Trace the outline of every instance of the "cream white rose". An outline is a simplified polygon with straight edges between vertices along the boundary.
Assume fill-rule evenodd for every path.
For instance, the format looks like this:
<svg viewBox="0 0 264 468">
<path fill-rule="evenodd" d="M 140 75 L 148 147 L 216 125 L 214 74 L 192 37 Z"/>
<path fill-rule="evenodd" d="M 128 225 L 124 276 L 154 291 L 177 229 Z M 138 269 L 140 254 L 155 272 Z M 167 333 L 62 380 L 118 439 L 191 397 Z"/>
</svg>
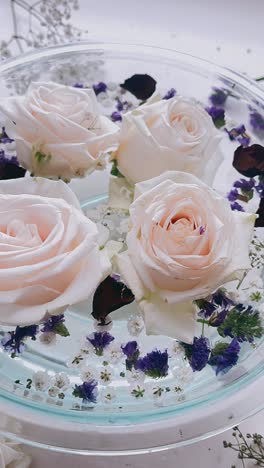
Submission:
<svg viewBox="0 0 264 468">
<path fill-rule="evenodd" d="M 119 130 L 118 126 L 112 122 L 106 117 L 99 114 L 95 93 L 92 89 L 81 89 L 50 82 L 32 82 L 25 96 L 11 97 L 0 101 L 0 109 L 4 115 L 8 117 L 6 128 L 8 135 L 16 141 L 18 158 L 21 165 L 35 175 L 49 177 L 59 177 L 65 179 L 82 176 L 100 166 L 102 158 L 107 152 L 117 147 L 117 134 Z"/>
<path fill-rule="evenodd" d="M 31 463 L 31 458 L 23 453 L 20 448 L 18 444 L 9 440 L 0 438 L 0 468 L 28 468 Z"/>
<path fill-rule="evenodd" d="M 228 281 L 240 278 L 244 271 L 250 268 L 248 250 L 256 215 L 232 211 L 227 200 L 192 175 L 180 172 L 167 172 L 160 176 L 136 185 L 135 199 L 130 208 L 130 230 L 127 236 L 127 251 L 118 255 L 118 265 L 124 280 L 132 290 L 143 314 L 147 334 L 162 334 L 174 337 L 185 342 L 191 342 L 197 331 L 195 311 L 192 301 L 199 298 L 204 298 Z"/>
<path fill-rule="evenodd" d="M 219 146 L 221 138 L 220 133 L 215 127 L 210 116 L 199 104 L 182 97 L 176 97 L 168 100 L 162 100 L 150 104 L 146 104 L 124 115 L 121 130 L 118 148 L 113 157 L 117 162 L 118 168 L 130 183 L 134 184 L 159 175 L 168 170 L 184 171 L 195 175 L 205 182 L 211 185 L 217 169 L 223 158 Z"/>
<path fill-rule="evenodd" d="M 0 209 L 1 213 L 0 230 L 0 324 L 5 325 L 18 325 L 23 326 L 40 322 L 50 316 L 63 312 L 67 306 L 83 301 L 91 295 L 99 284 L 111 271 L 110 263 L 104 251 L 100 251 L 97 241 L 98 233 L 96 225 L 83 214 L 78 201 L 74 194 L 64 182 L 39 178 L 33 179 L 29 177 L 0 182 Z"/>
</svg>

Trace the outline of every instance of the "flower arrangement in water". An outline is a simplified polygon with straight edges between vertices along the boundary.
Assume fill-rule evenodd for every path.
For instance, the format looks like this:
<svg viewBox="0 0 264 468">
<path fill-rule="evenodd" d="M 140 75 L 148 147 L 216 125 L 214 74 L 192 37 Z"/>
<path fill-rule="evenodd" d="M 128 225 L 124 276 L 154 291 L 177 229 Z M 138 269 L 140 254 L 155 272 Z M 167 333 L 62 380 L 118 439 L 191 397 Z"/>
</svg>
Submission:
<svg viewBox="0 0 264 468">
<path fill-rule="evenodd" d="M 263 286 L 260 276 L 264 254 L 260 228 L 264 223 L 263 206 L 264 148 L 256 143 L 243 124 L 229 124 L 225 104 L 232 94 L 226 89 L 214 88 L 207 106 L 179 95 L 174 88 L 163 95 L 158 93 L 156 81 L 150 76 L 136 74 L 119 85 L 100 82 L 88 88 L 80 82 L 71 87 L 51 82 L 33 82 L 24 96 L 2 99 L 0 109 L 7 119 L 0 138 L 1 150 L 0 170 L 2 175 L 0 183 L 0 201 L 4 215 L 2 221 L 2 237 L 3 249 L 0 253 L 1 278 L 0 325 L 17 327 L 2 334 L 1 347 L 14 358 L 27 350 L 27 343 L 54 346 L 58 340 L 69 338 L 71 332 L 66 309 L 91 297 L 94 330 L 87 330 L 79 347 L 68 361 L 68 366 L 78 370 L 80 382 L 72 387 L 66 377 L 67 385 L 58 386 L 61 376 L 39 372 L 24 382 L 16 380 L 13 390 L 40 399 L 39 392 L 45 393 L 47 400 L 61 405 L 70 393 L 84 405 L 93 406 L 99 399 L 106 404 L 117 399 L 113 381 L 118 378 L 128 381 L 131 397 L 141 399 L 150 394 L 159 403 L 174 394 L 180 402 L 196 373 L 210 368 L 220 378 L 238 364 L 241 350 L 252 345 L 263 336 L 262 316 Z M 109 198 L 107 204 L 84 212 L 68 183 L 73 179 L 84 178 L 93 171 L 105 169 L 109 160 L 111 166 L 109 181 Z M 236 144 L 232 163 L 239 176 L 222 194 L 214 188 L 215 175 L 224 159 L 221 142 L 225 138 Z M 128 336 L 121 341 L 115 336 L 113 312 L 135 301 L 137 311 L 127 322 Z M 167 347 L 144 348 L 145 334 L 167 336 Z M 263 132 L 263 117 L 254 109 L 249 109 L 251 130 Z M 168 376 L 173 376 L 174 385 L 167 384 Z M 91 366 L 91 358 L 97 360 L 96 369 Z M 107 101 L 106 112 L 101 111 Z"/>
</svg>

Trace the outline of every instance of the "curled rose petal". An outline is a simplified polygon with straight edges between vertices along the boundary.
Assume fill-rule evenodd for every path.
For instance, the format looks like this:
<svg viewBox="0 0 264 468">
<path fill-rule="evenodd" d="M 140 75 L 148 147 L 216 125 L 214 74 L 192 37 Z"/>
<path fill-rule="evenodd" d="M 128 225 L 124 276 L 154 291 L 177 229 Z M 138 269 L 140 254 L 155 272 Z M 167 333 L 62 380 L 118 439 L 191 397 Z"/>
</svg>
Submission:
<svg viewBox="0 0 264 468">
<path fill-rule="evenodd" d="M 78 201 L 71 189 L 62 181 L 54 181 L 38 178 L 34 179 L 27 177 L 22 179 L 4 181 L 0 181 L 0 209 L 1 213 L 0 240 L 0 323 L 6 325 L 18 325 L 23 326 L 37 323 L 47 319 L 51 316 L 60 314 L 70 305 L 75 304 L 88 298 L 95 290 L 98 285 L 112 270 L 106 253 L 99 250 L 98 240 L 98 232 L 95 224 L 82 214 Z"/>
<path fill-rule="evenodd" d="M 167 172 L 158 177 L 136 184 L 134 201 L 130 207 L 130 230 L 127 236 L 127 251 L 116 256 L 121 276 L 131 289 L 143 314 L 147 334 L 165 334 L 190 344 L 197 331 L 196 316 L 192 301 L 206 297 L 228 281 L 239 279 L 250 266 L 248 250 L 256 215 L 232 211 L 227 201 L 194 176 L 179 172 Z"/>
<path fill-rule="evenodd" d="M 240 173 L 247 177 L 264 176 L 264 147 L 258 144 L 254 144 L 248 147 L 239 146 L 235 151 L 234 155 L 233 164 L 234 168 Z"/>
</svg>

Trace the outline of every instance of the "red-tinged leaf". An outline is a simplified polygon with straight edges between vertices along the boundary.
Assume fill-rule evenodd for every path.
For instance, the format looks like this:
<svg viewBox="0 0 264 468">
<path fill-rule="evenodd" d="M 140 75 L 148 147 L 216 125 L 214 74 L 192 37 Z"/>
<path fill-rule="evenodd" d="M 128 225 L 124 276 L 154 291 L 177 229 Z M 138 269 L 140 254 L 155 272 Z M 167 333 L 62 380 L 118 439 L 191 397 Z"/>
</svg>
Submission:
<svg viewBox="0 0 264 468">
<path fill-rule="evenodd" d="M 247 177 L 264 176 L 264 147 L 258 144 L 254 144 L 247 147 L 240 146 L 235 150 L 233 162 L 233 167 L 240 173 Z"/>
<path fill-rule="evenodd" d="M 6 162 L 0 162 L 0 179 L 3 180 L 14 179 L 24 177 L 26 170 L 23 168 L 14 164 Z"/>
<path fill-rule="evenodd" d="M 258 217 L 255 222 L 255 227 L 264 227 L 264 198 L 261 198 L 259 207 L 257 212 L 258 216 Z"/>
<path fill-rule="evenodd" d="M 125 80 L 123 84 L 120 85 L 122 88 L 128 91 L 135 96 L 136 96 L 136 98 L 144 101 L 150 97 L 154 92 L 156 88 L 156 80 L 149 75 L 147 74 L 136 74 L 131 77 Z"/>
<path fill-rule="evenodd" d="M 104 322 L 105 318 L 112 312 L 134 301 L 134 296 L 132 292 L 123 282 L 116 279 L 109 275 L 98 287 L 95 292 L 93 300 L 93 310 L 92 315 L 95 319 L 100 320 Z"/>
</svg>

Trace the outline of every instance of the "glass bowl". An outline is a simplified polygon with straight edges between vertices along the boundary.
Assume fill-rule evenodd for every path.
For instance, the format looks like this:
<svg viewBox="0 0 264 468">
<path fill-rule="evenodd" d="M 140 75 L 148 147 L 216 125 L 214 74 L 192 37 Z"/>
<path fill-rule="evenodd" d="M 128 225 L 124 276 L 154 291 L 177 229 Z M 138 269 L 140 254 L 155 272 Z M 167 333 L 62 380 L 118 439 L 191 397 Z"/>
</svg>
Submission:
<svg viewBox="0 0 264 468">
<path fill-rule="evenodd" d="M 70 337 L 58 337 L 56 345 L 47 346 L 39 341 L 28 341 L 25 352 L 13 359 L 1 349 L 0 358 L 0 430 L 4 435 L 31 445 L 70 453 L 110 455 L 141 453 L 160 451 L 177 446 L 190 444 L 231 427 L 264 407 L 261 391 L 264 381 L 264 340 L 258 340 L 254 346 L 245 346 L 237 367 L 218 379 L 211 369 L 195 374 L 192 381 L 188 382 L 188 365 L 186 364 L 186 388 L 179 390 L 177 375 L 179 364 L 177 355 L 173 353 L 173 340 L 165 337 L 147 337 L 143 331 L 135 338 L 131 332 L 131 328 L 138 317 L 135 303 L 114 312 L 112 333 L 118 346 L 136 338 L 143 352 L 149 352 L 155 347 L 169 350 L 171 362 L 169 375 L 163 381 L 147 379 L 143 384 L 136 375 L 132 383 L 124 370 L 124 357 L 111 361 L 110 355 L 99 356 L 84 349 L 83 342 L 86 335 L 95 331 L 93 318 L 91 317 L 91 300 L 67 310 L 65 323 L 70 332 Z M 224 87 L 230 94 L 226 108 L 229 120 L 245 125 L 256 141 L 261 143 L 263 136 L 249 126 L 249 109 L 253 108 L 262 114 L 264 103 L 264 91 L 252 80 L 235 72 L 192 56 L 165 49 L 140 45 L 111 43 L 79 43 L 70 45 L 44 49 L 3 62 L 0 67 L 0 97 L 25 93 L 30 82 L 51 80 L 69 85 L 79 83 L 91 86 L 98 82 L 106 82 L 112 90 L 112 101 L 106 97 L 99 99 L 102 110 L 109 116 L 114 109 L 116 85 L 136 73 L 146 73 L 154 77 L 162 94 L 175 87 L 179 94 L 193 98 L 206 106 L 213 86 Z M 96 221 L 104 224 L 110 231 L 110 235 L 117 236 L 116 229 L 126 217 L 121 213 L 109 213 L 107 206 L 109 167 L 83 179 L 71 181 L 70 185 L 81 201 L 84 212 Z M 48 391 L 54 383 L 54 375 L 63 373 L 65 387 L 80 383 L 80 359 L 81 365 L 85 362 L 99 374 L 107 367 L 106 359 L 110 359 L 111 379 L 110 387 L 101 380 L 97 404 L 84 405 L 63 387 L 59 393 Z M 215 178 L 215 188 L 224 194 L 231 188 L 232 182 L 239 176 L 232 168 L 232 157 L 236 144 L 226 136 L 221 143 L 226 158 Z M 50 385 L 42 391 L 35 390 L 33 374 L 40 371 L 49 373 Z M 1 327 L 1 335 L 9 329 Z M 119 231 L 119 237 L 124 237 L 124 232 Z"/>
</svg>

